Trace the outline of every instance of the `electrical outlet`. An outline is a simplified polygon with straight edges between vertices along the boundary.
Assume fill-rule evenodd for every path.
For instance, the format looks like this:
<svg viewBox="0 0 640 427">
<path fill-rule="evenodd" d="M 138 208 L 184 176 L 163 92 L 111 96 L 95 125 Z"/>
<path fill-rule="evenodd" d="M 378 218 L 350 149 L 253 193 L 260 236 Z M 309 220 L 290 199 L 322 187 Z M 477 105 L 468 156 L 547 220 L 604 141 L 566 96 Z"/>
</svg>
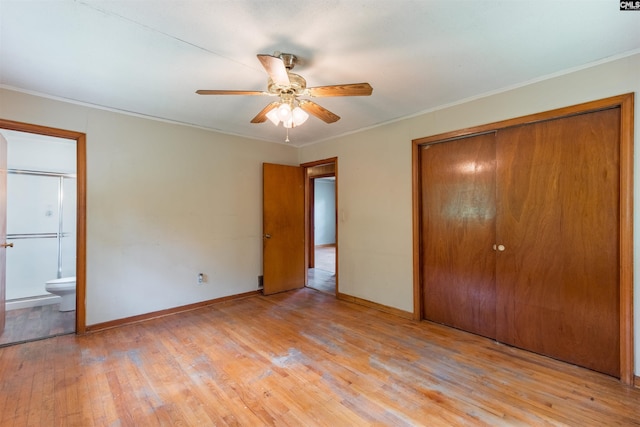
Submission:
<svg viewBox="0 0 640 427">
<path fill-rule="evenodd" d="M 205 275 L 203 273 L 199 273 L 197 279 L 197 283 L 198 285 L 202 285 L 205 281 Z"/>
</svg>

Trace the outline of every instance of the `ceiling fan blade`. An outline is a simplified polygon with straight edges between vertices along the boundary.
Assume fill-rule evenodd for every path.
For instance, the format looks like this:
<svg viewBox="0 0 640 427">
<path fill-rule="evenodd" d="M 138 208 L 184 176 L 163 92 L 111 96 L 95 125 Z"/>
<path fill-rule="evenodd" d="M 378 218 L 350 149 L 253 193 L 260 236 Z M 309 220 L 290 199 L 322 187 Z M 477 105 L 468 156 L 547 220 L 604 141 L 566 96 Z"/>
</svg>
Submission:
<svg viewBox="0 0 640 427">
<path fill-rule="evenodd" d="M 290 87 L 290 82 L 287 70 L 282 59 L 281 58 L 263 54 L 258 54 L 257 56 L 260 61 L 265 69 L 269 76 L 276 85 L 284 87 Z"/>
<path fill-rule="evenodd" d="M 267 93 L 260 91 L 252 91 L 230 90 L 197 90 L 196 93 L 200 95 L 267 95 Z"/>
<path fill-rule="evenodd" d="M 266 121 L 267 120 L 267 116 L 266 115 L 272 110 L 280 105 L 280 103 L 278 102 L 273 102 L 269 104 L 254 117 L 251 121 L 251 123 L 262 123 Z"/>
<path fill-rule="evenodd" d="M 319 105 L 311 101 L 305 100 L 299 100 L 299 107 L 308 113 L 313 115 L 317 117 L 327 123 L 333 123 L 339 120 L 340 117 Z"/>
<path fill-rule="evenodd" d="M 354 84 L 350 84 L 326 86 L 314 87 L 307 89 L 309 95 L 315 97 L 349 96 L 367 96 L 371 95 L 373 90 L 369 83 L 358 83 Z"/>
</svg>

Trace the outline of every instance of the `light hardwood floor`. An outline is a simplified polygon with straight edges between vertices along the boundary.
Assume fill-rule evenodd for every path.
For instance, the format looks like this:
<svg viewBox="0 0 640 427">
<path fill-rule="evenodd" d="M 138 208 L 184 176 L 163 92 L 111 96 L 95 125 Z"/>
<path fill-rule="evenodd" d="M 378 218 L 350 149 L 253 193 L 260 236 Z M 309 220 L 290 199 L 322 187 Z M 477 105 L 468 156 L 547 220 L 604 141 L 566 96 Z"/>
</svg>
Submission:
<svg viewBox="0 0 640 427">
<path fill-rule="evenodd" d="M 562 425 L 581 426 L 640 425 L 640 392 L 610 377 L 493 342 L 471 334 L 426 322 L 415 322 L 347 302 L 311 289 L 305 289 L 269 296 L 256 296 L 82 336 L 68 335 L 0 349 L 0 426 L 150 426 L 273 425 L 292 426 L 429 425 Z"/>
<path fill-rule="evenodd" d="M 328 294 L 335 295 L 336 293 L 336 287 L 335 274 L 327 271 L 316 268 L 312 269 L 308 269 L 307 274 L 308 279 L 307 286 L 314 289 Z"/>
<path fill-rule="evenodd" d="M 335 273 L 336 255 L 336 245 L 323 245 L 321 246 L 316 246 L 314 251 L 315 267 L 317 269 L 323 270 L 328 272 Z"/>
</svg>

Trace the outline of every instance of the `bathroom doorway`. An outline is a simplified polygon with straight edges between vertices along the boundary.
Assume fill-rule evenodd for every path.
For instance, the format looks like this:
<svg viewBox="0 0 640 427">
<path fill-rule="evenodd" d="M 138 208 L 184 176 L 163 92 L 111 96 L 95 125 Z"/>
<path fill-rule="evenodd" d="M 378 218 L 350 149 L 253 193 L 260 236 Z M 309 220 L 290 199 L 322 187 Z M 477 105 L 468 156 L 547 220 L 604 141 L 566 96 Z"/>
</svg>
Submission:
<svg viewBox="0 0 640 427">
<path fill-rule="evenodd" d="M 84 278 L 71 280 L 83 272 L 84 258 L 84 209 L 79 209 L 84 199 L 84 173 L 78 174 L 79 159 L 84 159 L 84 135 L 65 131 L 11 122 L 0 121 L 0 133 L 7 140 L 6 167 L 6 203 L 3 207 L 6 225 L 5 299 L 0 302 L 5 308 L 5 326 L 0 336 L 0 346 L 7 345 L 77 332 L 84 332 L 84 304 L 75 304 L 84 294 Z M 65 281 L 65 292 L 60 291 Z M 83 284 L 78 292 L 78 281 Z"/>
</svg>

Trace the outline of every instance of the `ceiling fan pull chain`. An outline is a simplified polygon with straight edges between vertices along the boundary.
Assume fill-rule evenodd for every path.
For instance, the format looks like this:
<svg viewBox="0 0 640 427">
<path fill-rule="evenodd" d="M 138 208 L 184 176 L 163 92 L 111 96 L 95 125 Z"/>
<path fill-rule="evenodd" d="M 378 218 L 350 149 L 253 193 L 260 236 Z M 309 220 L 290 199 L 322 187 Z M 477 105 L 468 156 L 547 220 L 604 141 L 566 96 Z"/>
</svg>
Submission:
<svg viewBox="0 0 640 427">
<path fill-rule="evenodd" d="M 288 143 L 290 142 L 289 137 L 289 128 L 286 128 L 286 137 L 285 142 Z"/>
</svg>

